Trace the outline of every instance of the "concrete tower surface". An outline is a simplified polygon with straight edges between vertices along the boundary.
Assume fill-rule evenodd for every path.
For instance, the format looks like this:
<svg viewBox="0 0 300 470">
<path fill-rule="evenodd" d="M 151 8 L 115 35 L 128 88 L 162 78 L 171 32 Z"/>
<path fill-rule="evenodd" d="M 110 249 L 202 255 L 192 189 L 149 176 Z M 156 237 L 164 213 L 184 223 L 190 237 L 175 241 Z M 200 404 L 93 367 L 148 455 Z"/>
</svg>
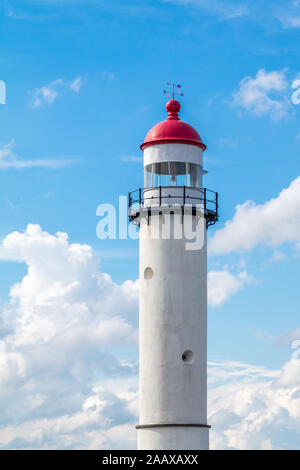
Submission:
<svg viewBox="0 0 300 470">
<path fill-rule="evenodd" d="M 129 219 L 140 226 L 140 283 L 139 338 L 140 368 L 138 444 L 138 450 L 207 450 L 209 446 L 209 426 L 207 422 L 207 255 L 206 228 L 218 220 L 218 194 L 203 188 L 203 153 L 206 147 L 195 129 L 179 119 L 180 103 L 173 99 L 167 103 L 168 118 L 151 129 L 141 147 L 144 154 L 144 187 L 129 194 Z"/>
</svg>

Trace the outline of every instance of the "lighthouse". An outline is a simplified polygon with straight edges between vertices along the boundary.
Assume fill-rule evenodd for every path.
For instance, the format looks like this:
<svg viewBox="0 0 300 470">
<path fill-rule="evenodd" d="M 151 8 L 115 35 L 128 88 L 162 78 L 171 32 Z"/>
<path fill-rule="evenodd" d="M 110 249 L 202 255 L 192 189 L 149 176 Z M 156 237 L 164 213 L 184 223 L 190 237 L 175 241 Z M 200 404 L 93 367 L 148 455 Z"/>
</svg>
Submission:
<svg viewBox="0 0 300 470">
<path fill-rule="evenodd" d="M 174 97 L 166 105 L 168 116 L 149 131 L 142 145 L 144 173 L 144 187 L 129 193 L 129 220 L 139 226 L 140 233 L 139 250 L 140 293 L 139 310 L 139 422 L 137 428 L 139 450 L 209 450 L 209 425 L 207 421 L 207 243 L 206 238 L 207 228 L 218 220 L 218 194 L 203 187 L 203 177 L 206 173 L 203 167 L 203 154 L 206 148 L 198 132 L 190 125 L 179 118 L 181 105 Z"/>
</svg>

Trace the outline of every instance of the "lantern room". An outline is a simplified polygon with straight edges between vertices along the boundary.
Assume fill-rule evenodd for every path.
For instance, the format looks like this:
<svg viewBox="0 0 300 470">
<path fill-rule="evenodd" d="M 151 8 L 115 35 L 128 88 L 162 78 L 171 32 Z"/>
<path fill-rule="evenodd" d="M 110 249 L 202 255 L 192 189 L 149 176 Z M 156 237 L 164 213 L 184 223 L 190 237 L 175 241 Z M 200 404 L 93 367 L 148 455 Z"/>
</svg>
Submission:
<svg viewBox="0 0 300 470">
<path fill-rule="evenodd" d="M 167 203 L 168 205 L 189 203 L 194 204 L 200 203 L 201 196 L 203 169 L 203 152 L 206 147 L 203 143 L 198 133 L 193 127 L 179 119 L 180 104 L 177 100 L 172 100 L 167 103 L 166 108 L 168 112 L 168 119 L 162 122 L 153 127 L 147 135 L 144 142 L 141 147 L 144 153 L 144 192 L 145 204 L 153 206 Z M 183 196 L 183 192 L 178 188 L 184 188 L 186 198 L 191 200 L 185 202 L 182 200 Z M 161 188 L 159 196 L 157 188 Z"/>
</svg>

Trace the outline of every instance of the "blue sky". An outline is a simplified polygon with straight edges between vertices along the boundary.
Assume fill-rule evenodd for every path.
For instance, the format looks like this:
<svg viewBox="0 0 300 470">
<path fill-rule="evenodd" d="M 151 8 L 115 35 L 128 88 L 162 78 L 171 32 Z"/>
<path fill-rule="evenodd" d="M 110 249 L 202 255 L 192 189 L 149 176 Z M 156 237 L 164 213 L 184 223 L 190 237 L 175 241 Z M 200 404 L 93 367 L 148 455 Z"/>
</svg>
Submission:
<svg viewBox="0 0 300 470">
<path fill-rule="evenodd" d="M 300 384 L 290 383 L 287 392 L 285 375 L 291 366 L 292 342 L 298 338 L 300 300 L 299 295 L 300 191 L 299 187 L 300 107 L 292 102 L 292 85 L 300 73 L 299 54 L 300 1 L 242 1 L 238 2 L 195 0 L 63 0 L 4 0 L 1 5 L 1 36 L 0 77 L 7 85 L 7 103 L 0 106 L 1 240 L 8 240 L 1 246 L 0 295 L 2 309 L 0 334 L 6 349 L 2 361 L 15 361 L 15 375 L 3 379 L 15 402 L 18 388 L 34 382 L 36 390 L 28 399 L 26 416 L 15 409 L 5 417 L 7 428 L 0 432 L 1 447 L 134 447 L 134 433 L 129 443 L 123 436 L 135 421 L 137 349 L 136 345 L 137 307 L 138 242 L 130 240 L 99 240 L 96 235 L 96 207 L 102 203 L 117 204 L 118 197 L 141 186 L 143 175 L 139 145 L 152 125 L 165 118 L 165 97 L 162 92 L 167 81 L 181 82 L 183 89 L 181 117 L 196 127 L 208 148 L 205 154 L 206 186 L 220 194 L 220 222 L 208 232 L 211 240 L 209 256 L 210 290 L 209 323 L 209 361 L 221 364 L 217 382 L 213 381 L 213 395 L 225 390 L 230 395 L 236 386 L 244 391 L 243 399 L 256 390 L 263 402 L 284 382 L 284 393 L 291 394 Z M 56 396 L 51 389 L 41 390 L 41 363 L 31 370 L 27 364 L 35 351 L 53 351 L 60 332 L 34 340 L 36 331 L 52 331 L 55 315 L 67 308 L 72 305 L 79 325 L 85 315 L 81 309 L 89 311 L 91 325 L 104 325 L 98 340 L 101 354 L 95 345 L 86 351 L 76 335 L 62 346 L 67 358 L 75 350 L 78 361 L 76 372 L 69 379 L 70 387 L 78 387 L 72 408 L 64 410 L 64 400 L 70 389 L 61 392 L 61 408 L 55 409 Z M 286 404 L 274 417 L 273 431 L 263 425 L 256 440 L 238 425 L 246 415 L 224 403 L 221 412 L 229 414 L 223 429 L 211 403 L 211 419 L 215 421 L 214 447 L 255 447 L 293 448 L 300 428 L 299 402 Z M 102 403 L 108 403 L 94 420 L 104 422 L 102 432 L 71 429 L 68 440 L 51 430 L 55 419 L 77 415 L 85 402 Z M 74 250 L 90 276 L 105 287 L 92 306 L 92 281 L 61 305 L 57 299 L 68 295 L 65 283 L 84 283 L 73 259 Z M 27 435 L 36 428 L 39 417 L 47 417 L 50 427 L 30 440 Z M 66 358 L 58 372 L 49 364 L 49 380 L 60 383 L 68 363 Z M 277 432 L 276 423 L 283 419 L 280 412 L 286 417 L 286 429 L 294 429 L 292 435 Z M 90 374 L 87 388 L 82 387 L 84 361 L 89 362 Z M 109 338 L 115 329 L 123 332 L 112 347 Z M 108 354 L 114 366 L 114 372 L 101 366 Z M 64 245 L 57 232 L 68 233 L 69 245 Z M 61 331 L 73 324 L 68 312 Z M 252 206 L 248 204 L 236 215 L 236 206 L 253 200 Z M 43 231 L 26 228 L 28 224 L 39 224 Z M 49 255 L 49 270 L 39 262 Z M 234 438 L 234 433 L 244 436 L 239 445 Z M 258 413 L 270 411 L 265 403 Z M 233 380 L 222 384 L 226 373 Z M 257 406 L 250 400 L 249 414 Z M 116 393 L 120 387 L 125 389 L 121 397 Z M 104 335 L 106 321 L 112 324 Z M 59 266 L 52 269 L 52 258 Z M 94 266 L 100 258 L 100 270 Z M 220 368 L 212 366 L 212 375 Z"/>
</svg>

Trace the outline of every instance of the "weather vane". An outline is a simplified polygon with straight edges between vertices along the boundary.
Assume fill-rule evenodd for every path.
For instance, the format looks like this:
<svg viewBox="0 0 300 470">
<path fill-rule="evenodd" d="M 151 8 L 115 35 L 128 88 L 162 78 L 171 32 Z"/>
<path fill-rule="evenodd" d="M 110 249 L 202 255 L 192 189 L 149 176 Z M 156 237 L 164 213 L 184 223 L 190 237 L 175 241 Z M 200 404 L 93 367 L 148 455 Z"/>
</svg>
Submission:
<svg viewBox="0 0 300 470">
<path fill-rule="evenodd" d="M 172 91 L 166 90 L 163 91 L 165 95 L 166 93 L 168 97 L 170 97 L 172 93 L 172 99 L 174 100 L 176 95 L 183 96 L 185 95 L 182 93 L 181 92 L 181 85 L 177 84 L 169 83 L 168 81 L 167 86 L 172 88 Z"/>
</svg>

